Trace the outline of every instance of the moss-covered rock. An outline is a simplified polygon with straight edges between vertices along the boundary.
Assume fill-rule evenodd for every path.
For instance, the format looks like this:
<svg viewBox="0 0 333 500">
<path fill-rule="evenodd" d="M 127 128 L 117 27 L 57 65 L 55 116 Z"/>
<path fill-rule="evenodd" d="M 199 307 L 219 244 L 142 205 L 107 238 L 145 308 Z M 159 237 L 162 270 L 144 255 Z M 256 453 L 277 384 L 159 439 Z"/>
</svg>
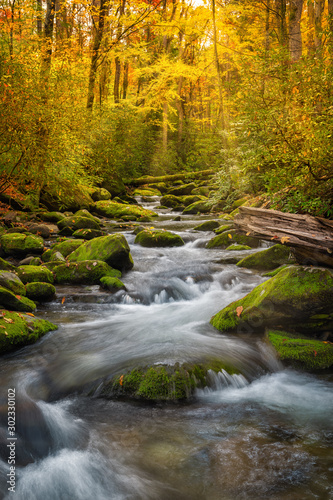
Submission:
<svg viewBox="0 0 333 500">
<path fill-rule="evenodd" d="M 263 332 L 265 328 L 286 328 L 290 331 L 294 331 L 313 336 L 322 332 L 333 332 L 333 306 L 332 302 L 333 290 L 333 275 L 330 270 L 321 268 L 310 268 L 298 266 L 289 266 L 270 279 L 258 286 L 243 298 L 230 304 L 221 311 L 211 318 L 211 324 L 219 330 L 224 331 L 235 331 L 242 333 Z"/>
<path fill-rule="evenodd" d="M 211 209 L 211 207 L 207 202 L 203 201 L 198 201 L 188 206 L 187 205 L 183 211 L 183 215 L 190 214 L 205 213 L 209 213 Z"/>
<path fill-rule="evenodd" d="M 92 188 L 91 195 L 92 198 L 94 202 L 99 201 L 106 200 L 110 200 L 111 198 L 111 194 L 107 189 L 101 188 Z"/>
<path fill-rule="evenodd" d="M 0 270 L 13 271 L 17 270 L 16 269 L 16 266 L 12 265 L 12 264 L 5 260 L 0 257 Z"/>
<path fill-rule="evenodd" d="M 100 280 L 100 284 L 103 288 L 108 290 L 113 293 L 120 290 L 126 290 L 126 288 L 124 284 L 119 278 L 110 276 L 103 276 Z"/>
<path fill-rule="evenodd" d="M 76 212 L 75 212 L 74 216 L 77 217 L 84 217 L 89 218 L 96 222 L 99 226 L 100 222 L 100 220 L 99 218 L 94 216 L 86 209 L 81 209 Z"/>
<path fill-rule="evenodd" d="M 206 221 L 193 228 L 194 230 L 199 231 L 212 231 L 220 227 L 220 223 L 219 222 L 214 220 L 209 220 L 211 221 Z"/>
<path fill-rule="evenodd" d="M 251 250 L 251 247 L 247 246 L 248 245 L 233 244 L 229 246 L 228 246 L 226 250 L 229 251 L 238 251 L 247 250 Z"/>
<path fill-rule="evenodd" d="M 109 266 L 106 262 L 97 260 L 86 260 L 78 262 L 73 262 L 59 265 L 54 267 L 53 272 L 55 275 L 55 282 L 61 284 L 84 284 L 88 285 L 95 284 L 99 284 L 102 277 L 107 276 L 117 278 L 121 276 L 121 272 Z"/>
<path fill-rule="evenodd" d="M 15 294 L 25 296 L 26 294 L 25 287 L 23 283 L 20 279 L 15 273 L 7 271 L 0 271 L 0 286 L 7 288 Z"/>
<path fill-rule="evenodd" d="M 54 286 L 50 283 L 40 282 L 32 282 L 26 284 L 26 294 L 28 298 L 34 301 L 46 301 L 51 299 L 54 297 L 56 290 Z"/>
<path fill-rule="evenodd" d="M 207 385 L 208 373 L 211 370 L 217 372 L 224 370 L 230 374 L 239 373 L 237 370 L 218 361 L 214 361 L 210 363 L 200 364 L 166 365 L 156 365 L 149 367 L 140 367 L 126 373 L 118 375 L 103 383 L 101 396 L 109 398 L 122 396 L 138 399 L 158 401 L 170 401 L 185 400 L 192 397 L 196 388 L 202 388 Z"/>
<path fill-rule="evenodd" d="M 0 353 L 3 354 L 36 342 L 39 338 L 48 332 L 57 329 L 57 326 L 48 321 L 24 314 L 20 314 L 3 310 L 0 313 Z"/>
<path fill-rule="evenodd" d="M 251 255 L 247 256 L 243 259 L 236 265 L 243 267 L 255 269 L 268 271 L 276 268 L 284 264 L 291 264 L 295 262 L 295 260 L 291 254 L 290 248 L 284 245 L 278 244 L 269 248 Z"/>
<path fill-rule="evenodd" d="M 1 247 L 5 254 L 10 255 L 25 255 L 29 253 L 34 253 L 41 254 L 44 249 L 44 241 L 42 237 L 36 235 L 19 233 L 14 233 L 10 234 L 6 234 L 2 235 L 0 239 Z"/>
<path fill-rule="evenodd" d="M 126 188 L 122 180 L 117 174 L 116 175 L 114 172 L 112 176 L 108 175 L 106 179 L 104 179 L 101 185 L 102 188 L 107 190 L 111 195 L 113 197 L 118 196 L 124 193 L 126 193 Z"/>
<path fill-rule="evenodd" d="M 279 272 L 289 266 L 291 264 L 285 264 L 273 270 L 263 274 L 264 277 L 272 277 L 276 276 Z"/>
<path fill-rule="evenodd" d="M 178 196 L 190 195 L 195 187 L 197 186 L 193 183 L 188 183 L 190 184 L 184 184 L 177 187 L 171 188 L 168 192 L 168 194 Z"/>
<path fill-rule="evenodd" d="M 56 223 L 58 222 L 65 217 L 63 213 L 55 211 L 51 212 L 44 212 L 40 214 L 40 218 L 45 221 L 47 222 L 51 222 Z"/>
<path fill-rule="evenodd" d="M 126 216 L 127 220 L 141 220 L 157 216 L 155 212 L 144 208 L 138 205 L 125 205 L 121 203 L 117 203 L 112 201 L 98 201 L 95 205 L 95 209 L 97 213 L 109 218 L 122 218 L 124 221 Z"/>
<path fill-rule="evenodd" d="M 137 234 L 135 239 L 135 243 L 139 244 L 145 247 L 165 247 L 182 246 L 185 244 L 182 238 L 178 235 L 174 233 L 164 230 L 155 230 L 145 229 Z"/>
<path fill-rule="evenodd" d="M 138 188 L 134 190 L 133 196 L 149 197 L 152 196 L 161 196 L 161 192 L 159 190 L 151 188 Z"/>
<path fill-rule="evenodd" d="M 42 282 L 53 283 L 54 280 L 52 272 L 44 266 L 38 266 L 24 265 L 17 268 L 17 272 L 19 277 L 24 284 L 34 282 Z"/>
<path fill-rule="evenodd" d="M 315 371 L 329 368 L 333 366 L 333 344 L 323 341 L 302 337 L 281 331 L 268 330 L 267 333 L 267 339 L 274 348 L 280 360 L 285 364 L 298 369 L 304 369 L 308 371 Z"/>
<path fill-rule="evenodd" d="M 227 231 L 229 231 L 233 228 L 233 224 L 231 223 L 229 224 L 224 224 L 222 225 L 218 228 L 214 230 L 214 232 L 217 236 L 218 235 Z"/>
<path fill-rule="evenodd" d="M 77 229 L 79 230 L 73 232 L 72 236 L 75 238 L 89 240 L 102 236 L 106 233 L 102 231 L 95 229 Z"/>
<path fill-rule="evenodd" d="M 71 262 L 75 262 L 85 260 L 101 260 L 107 263 L 112 267 L 121 271 L 130 269 L 134 266 L 129 246 L 125 237 L 120 234 L 114 234 L 93 239 L 83 244 L 76 250 L 70 254 L 67 259 Z"/>
<path fill-rule="evenodd" d="M 0 286 L 0 304 L 2 308 L 18 311 L 28 312 L 32 312 L 37 308 L 33 301 L 24 296 L 16 295 L 12 292 L 6 288 Z"/>
<path fill-rule="evenodd" d="M 65 258 L 71 253 L 82 245 L 87 240 L 81 239 L 68 238 L 56 243 L 48 250 L 42 254 L 42 258 L 44 262 L 48 262 L 52 260 L 55 260 L 54 257 L 58 252 Z"/>
<path fill-rule="evenodd" d="M 250 246 L 252 248 L 257 248 L 259 245 L 259 240 L 255 238 L 238 233 L 234 230 L 230 230 L 222 233 L 218 235 L 213 238 L 206 244 L 206 248 L 210 249 L 220 247 L 225 248 L 235 243 L 237 244 Z"/>
<path fill-rule="evenodd" d="M 73 216 L 67 217 L 60 220 L 57 224 L 61 232 L 61 234 L 70 235 L 75 231 L 79 229 L 95 229 L 100 230 L 100 224 L 93 218 L 74 215 Z"/>
<path fill-rule="evenodd" d="M 181 200 L 182 199 L 174 195 L 168 194 L 164 196 L 163 196 L 160 201 L 161 206 L 163 206 L 169 208 L 174 208 L 182 204 Z"/>
<path fill-rule="evenodd" d="M 195 195 L 203 196 L 208 197 L 211 191 L 211 189 L 207 186 L 203 185 L 205 186 L 200 186 L 192 190 L 192 194 Z"/>
</svg>

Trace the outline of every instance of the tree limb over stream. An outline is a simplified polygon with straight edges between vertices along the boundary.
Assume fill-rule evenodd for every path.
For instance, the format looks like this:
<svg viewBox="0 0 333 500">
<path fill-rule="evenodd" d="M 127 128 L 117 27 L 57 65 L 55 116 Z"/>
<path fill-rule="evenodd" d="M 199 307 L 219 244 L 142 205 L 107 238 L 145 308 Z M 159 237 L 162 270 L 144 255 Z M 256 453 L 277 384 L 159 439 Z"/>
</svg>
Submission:
<svg viewBox="0 0 333 500">
<path fill-rule="evenodd" d="M 244 232 L 261 239 L 276 242 L 281 242 L 293 248 L 297 261 L 302 264 L 317 265 L 321 265 L 333 267 L 333 221 L 317 217 L 306 215 L 286 213 L 274 210 L 248 207 L 239 207 L 239 214 L 235 217 L 234 222 L 236 227 L 240 232 Z"/>
<path fill-rule="evenodd" d="M 141 185 L 159 183 L 164 182 L 168 182 L 176 180 L 181 180 L 186 181 L 191 179 L 207 178 L 217 173 L 212 169 L 207 170 L 193 172 L 189 172 L 171 175 L 158 176 L 158 177 L 149 176 L 141 177 L 136 179 L 132 179 L 125 181 L 124 180 L 125 184 L 130 185 L 137 186 Z"/>
</svg>

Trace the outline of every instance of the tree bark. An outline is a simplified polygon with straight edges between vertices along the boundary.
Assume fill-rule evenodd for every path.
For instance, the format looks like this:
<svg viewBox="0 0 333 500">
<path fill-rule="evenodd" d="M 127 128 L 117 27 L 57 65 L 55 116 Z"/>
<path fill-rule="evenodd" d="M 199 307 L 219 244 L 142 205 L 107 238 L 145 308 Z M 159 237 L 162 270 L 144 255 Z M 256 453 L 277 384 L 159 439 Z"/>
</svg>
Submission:
<svg viewBox="0 0 333 500">
<path fill-rule="evenodd" d="M 318 55 L 320 55 L 322 50 L 322 17 L 324 9 L 325 4 L 325 0 L 315 0 L 314 7 L 314 11 L 315 33 L 314 40 L 315 44 L 315 48 Z"/>
<path fill-rule="evenodd" d="M 121 64 L 120 60 L 118 56 L 116 56 L 115 59 L 115 67 L 114 86 L 114 103 L 116 103 L 116 104 L 120 102 L 120 80 L 121 68 Z"/>
<path fill-rule="evenodd" d="M 298 61 L 302 55 L 302 37 L 300 25 L 300 22 L 302 14 L 303 4 L 303 0 L 291 0 L 290 4 L 289 23 L 289 46 L 291 61 L 294 62 Z"/>
</svg>

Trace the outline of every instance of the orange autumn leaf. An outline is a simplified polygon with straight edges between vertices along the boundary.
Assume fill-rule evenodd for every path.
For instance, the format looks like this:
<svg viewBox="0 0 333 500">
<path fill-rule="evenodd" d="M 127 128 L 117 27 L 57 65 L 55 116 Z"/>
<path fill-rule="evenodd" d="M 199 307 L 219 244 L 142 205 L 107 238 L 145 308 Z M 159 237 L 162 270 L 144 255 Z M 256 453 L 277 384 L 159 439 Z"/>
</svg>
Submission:
<svg viewBox="0 0 333 500">
<path fill-rule="evenodd" d="M 14 323 L 13 319 L 4 317 L 5 318 L 3 318 L 5 322 L 10 323 Z"/>
<path fill-rule="evenodd" d="M 317 356 L 317 351 L 314 351 L 314 356 Z"/>
<path fill-rule="evenodd" d="M 121 375 L 119 381 L 120 385 L 122 386 L 123 385 L 123 381 L 124 375 Z"/>
<path fill-rule="evenodd" d="M 32 317 L 35 317 L 34 314 L 27 312 L 26 314 Z"/>
<path fill-rule="evenodd" d="M 236 309 L 237 316 L 240 317 L 241 314 L 243 310 L 243 306 L 238 306 Z"/>
<path fill-rule="evenodd" d="M 16 298 L 19 300 L 21 300 L 21 296 L 20 295 L 16 295 Z"/>
<path fill-rule="evenodd" d="M 61 304 L 65 304 L 64 303 L 66 299 L 66 297 L 63 297 L 61 303 Z"/>
</svg>

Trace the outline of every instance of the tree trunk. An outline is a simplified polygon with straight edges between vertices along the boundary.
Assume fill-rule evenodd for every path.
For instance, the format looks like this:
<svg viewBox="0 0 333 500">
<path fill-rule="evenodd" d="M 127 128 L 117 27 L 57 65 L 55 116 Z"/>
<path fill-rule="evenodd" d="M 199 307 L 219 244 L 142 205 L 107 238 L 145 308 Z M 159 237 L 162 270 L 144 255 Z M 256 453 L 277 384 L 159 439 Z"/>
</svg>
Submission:
<svg viewBox="0 0 333 500">
<path fill-rule="evenodd" d="M 126 62 L 124 62 L 123 71 L 123 82 L 122 89 L 123 87 L 122 95 L 122 99 L 125 100 L 127 96 L 128 85 L 129 83 L 128 76 L 129 68 L 129 64 L 126 60 Z"/>
<path fill-rule="evenodd" d="M 217 74 L 218 83 L 219 101 L 219 117 L 222 129 L 224 130 L 225 126 L 224 111 L 224 107 L 223 92 L 222 81 L 220 73 L 220 65 L 218 56 L 217 45 L 217 39 L 216 16 L 216 11 L 215 0 L 212 0 L 212 8 L 213 30 L 213 35 L 214 51 L 215 63 Z"/>
<path fill-rule="evenodd" d="M 318 55 L 320 55 L 322 50 L 322 15 L 324 10 L 325 2 L 324 0 L 315 0 L 314 7 L 314 19 L 315 27 L 314 38 L 315 48 Z"/>
<path fill-rule="evenodd" d="M 114 86 L 114 103 L 116 103 L 116 104 L 120 102 L 120 80 L 121 68 L 121 64 L 120 60 L 118 56 L 116 56 L 115 59 L 115 67 Z"/>
<path fill-rule="evenodd" d="M 163 151 L 165 152 L 167 151 L 168 137 L 168 104 L 166 100 L 165 99 L 163 106 L 163 110 L 162 129 L 162 143 Z"/>
<path fill-rule="evenodd" d="M 40 36 L 42 36 L 43 25 L 42 24 L 42 0 L 37 0 L 36 5 L 37 3 L 37 34 Z"/>
<path fill-rule="evenodd" d="M 102 40 L 104 27 L 105 23 L 105 19 L 107 14 L 107 0 L 100 0 L 100 5 L 98 19 L 98 24 L 95 35 L 93 45 L 91 60 L 89 77 L 88 86 L 87 105 L 87 109 L 92 109 L 94 100 L 94 90 L 98 65 L 97 65 L 100 52 L 100 48 Z"/>
<path fill-rule="evenodd" d="M 298 61 L 302 55 L 302 36 L 300 26 L 300 22 L 302 14 L 303 4 L 303 0 L 291 0 L 290 4 L 289 23 L 289 46 L 291 61 L 294 62 Z"/>
<path fill-rule="evenodd" d="M 296 258 L 299 263 L 311 265 L 323 265 L 333 267 L 333 221 L 307 215 L 285 213 L 274 210 L 248 207 L 239 207 L 239 214 L 233 219 L 237 229 L 258 238 L 277 243 L 281 243 L 294 248 Z"/>
</svg>

